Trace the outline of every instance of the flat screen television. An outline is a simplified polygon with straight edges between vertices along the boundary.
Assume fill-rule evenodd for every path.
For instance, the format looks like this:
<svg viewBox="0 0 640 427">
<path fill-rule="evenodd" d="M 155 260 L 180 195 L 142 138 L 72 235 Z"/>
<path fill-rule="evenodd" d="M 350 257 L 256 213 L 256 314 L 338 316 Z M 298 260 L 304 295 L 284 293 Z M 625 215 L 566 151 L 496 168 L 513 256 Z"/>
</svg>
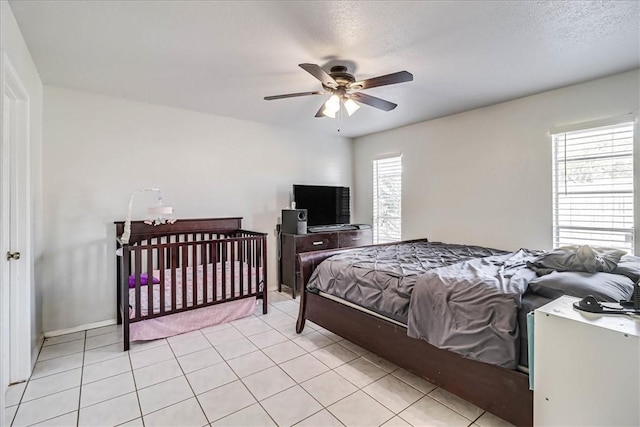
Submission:
<svg viewBox="0 0 640 427">
<path fill-rule="evenodd" d="M 307 225 L 310 226 L 339 224 L 350 224 L 350 191 L 348 187 L 305 185 L 293 185 L 293 192 L 294 200 L 298 209 L 307 209 Z"/>
</svg>

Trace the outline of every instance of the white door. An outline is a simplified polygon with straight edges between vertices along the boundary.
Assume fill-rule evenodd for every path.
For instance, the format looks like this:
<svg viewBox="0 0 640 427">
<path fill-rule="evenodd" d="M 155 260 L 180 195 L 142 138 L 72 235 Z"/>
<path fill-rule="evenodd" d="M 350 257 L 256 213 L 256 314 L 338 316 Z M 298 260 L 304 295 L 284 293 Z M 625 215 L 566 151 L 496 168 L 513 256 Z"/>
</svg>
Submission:
<svg viewBox="0 0 640 427">
<path fill-rule="evenodd" d="M 0 353 L 1 357 L 0 382 L 0 415 L 4 416 L 4 393 L 8 384 L 27 380 L 31 371 L 31 252 L 31 237 L 29 163 L 29 98 L 23 85 L 4 52 L 0 52 L 0 86 L 2 90 L 0 133 L 1 137 L 0 148 L 0 319 Z"/>
<path fill-rule="evenodd" d="M 0 387 L 1 394 L 0 401 L 0 412 L 2 416 L 1 420 L 4 420 L 4 395 L 9 383 L 10 373 L 10 342 L 9 338 L 10 334 L 10 275 L 11 263 L 6 263 L 2 262 L 0 269 L 0 351 L 2 363 L 0 377 L 2 380 Z M 10 161 L 9 144 L 4 143 L 9 139 L 9 126 L 2 126 L 2 140 L 0 154 L 0 187 L 2 190 L 2 196 L 0 199 L 0 229 L 1 247 L 3 251 L 10 246 L 10 234 L 9 230 L 10 218 L 10 197 L 6 197 L 10 187 L 9 180 L 10 173 L 8 169 L 11 163 Z M 8 108 L 2 108 L 2 124 L 9 123 L 10 111 Z M 6 98 L 3 93 L 2 105 L 6 105 Z"/>
</svg>

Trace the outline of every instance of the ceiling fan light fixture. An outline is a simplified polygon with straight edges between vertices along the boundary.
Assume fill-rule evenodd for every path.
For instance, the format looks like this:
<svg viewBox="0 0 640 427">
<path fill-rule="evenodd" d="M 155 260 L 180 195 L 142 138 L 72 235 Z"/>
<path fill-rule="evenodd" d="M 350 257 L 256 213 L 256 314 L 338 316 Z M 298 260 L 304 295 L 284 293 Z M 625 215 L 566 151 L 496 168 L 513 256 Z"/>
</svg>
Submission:
<svg viewBox="0 0 640 427">
<path fill-rule="evenodd" d="M 344 106 L 348 114 L 348 116 L 350 116 L 356 112 L 360 107 L 356 102 L 349 98 L 344 102 Z"/>
<path fill-rule="evenodd" d="M 327 117 L 334 118 L 336 118 L 336 112 L 338 111 L 328 110 L 326 107 L 322 112 L 323 115 Z"/>
<path fill-rule="evenodd" d="M 339 96 L 334 94 L 326 101 L 325 106 L 325 110 L 335 112 L 339 111 L 340 107 L 340 100 Z"/>
</svg>

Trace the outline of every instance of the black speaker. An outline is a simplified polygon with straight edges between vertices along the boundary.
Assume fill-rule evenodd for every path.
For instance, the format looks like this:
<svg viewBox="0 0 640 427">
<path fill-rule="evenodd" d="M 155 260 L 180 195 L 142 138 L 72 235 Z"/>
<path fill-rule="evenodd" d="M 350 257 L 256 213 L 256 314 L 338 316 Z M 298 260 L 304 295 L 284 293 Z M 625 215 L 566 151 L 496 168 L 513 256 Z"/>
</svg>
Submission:
<svg viewBox="0 0 640 427">
<path fill-rule="evenodd" d="M 282 210 L 282 232 L 288 234 L 307 234 L 307 209 L 288 209 L 286 210 Z"/>
</svg>

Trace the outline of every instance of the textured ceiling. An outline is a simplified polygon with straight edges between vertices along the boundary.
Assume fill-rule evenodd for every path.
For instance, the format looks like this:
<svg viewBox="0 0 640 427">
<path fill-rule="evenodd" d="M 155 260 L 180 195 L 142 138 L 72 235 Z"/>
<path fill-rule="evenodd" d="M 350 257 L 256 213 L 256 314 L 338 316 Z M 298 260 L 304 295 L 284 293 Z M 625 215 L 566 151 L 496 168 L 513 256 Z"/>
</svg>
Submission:
<svg viewBox="0 0 640 427">
<path fill-rule="evenodd" d="M 468 1 L 392 2 L 342 1 L 319 2 L 107 1 L 17 0 L 10 3 L 44 83 L 315 132 L 337 133 L 354 137 L 467 110 L 640 67 L 640 1 Z M 364 105 L 354 116 L 340 120 L 313 117 L 326 96 L 264 101 L 263 96 L 322 89 L 320 83 L 296 65 L 305 62 L 327 66 L 344 63 L 358 80 L 408 69 L 415 81 L 365 91 L 400 105 L 388 113 Z"/>
</svg>

